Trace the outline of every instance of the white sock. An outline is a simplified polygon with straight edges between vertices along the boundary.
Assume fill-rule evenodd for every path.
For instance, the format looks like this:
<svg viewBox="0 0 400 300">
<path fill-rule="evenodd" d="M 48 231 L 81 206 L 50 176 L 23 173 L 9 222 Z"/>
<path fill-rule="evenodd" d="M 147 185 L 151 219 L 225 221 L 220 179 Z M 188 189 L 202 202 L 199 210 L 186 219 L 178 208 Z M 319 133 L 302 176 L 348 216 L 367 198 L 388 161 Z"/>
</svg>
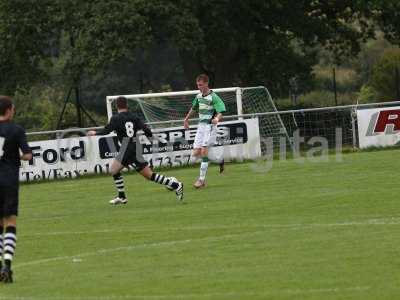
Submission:
<svg viewBox="0 0 400 300">
<path fill-rule="evenodd" d="M 200 175 L 199 179 L 201 180 L 205 180 L 208 168 L 208 163 L 209 165 L 208 161 L 206 162 L 202 161 L 200 168 Z"/>
</svg>

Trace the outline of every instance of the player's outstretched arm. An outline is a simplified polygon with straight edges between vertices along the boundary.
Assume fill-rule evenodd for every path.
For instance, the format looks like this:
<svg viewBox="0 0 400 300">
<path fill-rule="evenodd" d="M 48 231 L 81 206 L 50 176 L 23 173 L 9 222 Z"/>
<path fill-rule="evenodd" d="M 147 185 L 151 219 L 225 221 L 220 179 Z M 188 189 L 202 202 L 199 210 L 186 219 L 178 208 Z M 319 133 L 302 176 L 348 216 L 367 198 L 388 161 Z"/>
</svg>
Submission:
<svg viewBox="0 0 400 300">
<path fill-rule="evenodd" d="M 192 107 L 187 114 L 184 120 L 184 128 L 187 129 L 189 128 L 189 119 L 196 113 L 193 109 Z"/>
<path fill-rule="evenodd" d="M 87 136 L 105 135 L 109 134 L 110 133 L 115 130 L 114 126 L 113 117 L 108 124 L 102 129 L 95 131 L 97 130 L 90 130 L 87 132 Z"/>
</svg>

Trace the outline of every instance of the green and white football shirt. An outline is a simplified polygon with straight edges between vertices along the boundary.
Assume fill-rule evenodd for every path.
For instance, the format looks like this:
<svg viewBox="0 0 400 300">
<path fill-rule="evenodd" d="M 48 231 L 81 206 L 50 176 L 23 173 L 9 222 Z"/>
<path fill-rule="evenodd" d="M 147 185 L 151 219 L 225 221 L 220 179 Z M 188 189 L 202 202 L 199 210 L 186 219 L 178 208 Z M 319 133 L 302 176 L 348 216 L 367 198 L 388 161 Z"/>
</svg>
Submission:
<svg viewBox="0 0 400 300">
<path fill-rule="evenodd" d="M 225 105 L 222 100 L 215 92 L 211 91 L 211 93 L 204 97 L 201 93 L 197 94 L 192 103 L 192 109 L 199 112 L 200 123 L 205 123 L 210 124 L 212 119 L 216 113 L 221 113 L 226 111 Z"/>
</svg>

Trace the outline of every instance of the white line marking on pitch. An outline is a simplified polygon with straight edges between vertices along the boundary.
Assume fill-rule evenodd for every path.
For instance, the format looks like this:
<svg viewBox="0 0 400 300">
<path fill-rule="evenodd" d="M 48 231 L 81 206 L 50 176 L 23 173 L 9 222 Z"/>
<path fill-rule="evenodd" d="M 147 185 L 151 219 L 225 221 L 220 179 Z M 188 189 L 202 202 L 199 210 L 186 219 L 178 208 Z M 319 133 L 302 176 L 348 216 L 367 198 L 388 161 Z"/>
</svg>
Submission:
<svg viewBox="0 0 400 300">
<path fill-rule="evenodd" d="M 202 239 L 192 239 L 146 243 L 115 248 L 107 249 L 102 249 L 95 251 L 73 255 L 56 257 L 37 260 L 19 264 L 14 267 L 15 268 L 34 265 L 63 260 L 71 260 L 84 257 L 99 255 L 106 253 L 121 251 L 129 251 L 131 250 L 149 247 L 159 247 L 203 241 L 217 241 L 231 238 L 239 236 L 247 236 L 261 233 L 265 234 L 265 230 L 261 230 L 263 231 L 248 232 L 201 238 Z M 400 221 L 384 221 L 384 219 L 372 219 L 362 222 L 354 222 L 334 223 L 320 224 L 316 223 L 306 224 L 279 224 L 263 225 L 251 227 L 236 227 L 241 229 L 260 228 L 279 228 L 298 229 L 322 227 L 360 226 L 371 225 L 400 225 Z M 111 232 L 115 233 L 119 231 L 108 230 L 110 231 L 96 231 L 80 232 L 83 234 Z M 233 229 L 234 227 L 227 226 L 226 229 Z M 222 228 L 217 226 L 212 228 L 214 229 Z M 79 234 L 77 233 L 68 233 L 71 234 Z M 128 231 L 120 231 L 124 233 Z M 210 230 L 210 227 L 206 228 Z"/>
<path fill-rule="evenodd" d="M 96 251 L 77 254 L 75 255 L 54 257 L 32 261 L 15 265 L 14 268 L 18 268 L 28 266 L 37 265 L 45 263 L 63 260 L 69 260 L 78 259 L 84 257 L 94 256 L 109 253 L 121 251 L 128 251 L 136 249 L 152 247 L 161 247 L 174 245 L 179 244 L 185 244 L 193 242 L 210 241 L 218 241 L 226 239 L 233 238 L 239 236 L 247 235 L 247 236 L 256 234 L 265 233 L 265 231 L 257 231 L 255 232 L 248 232 L 244 233 L 232 234 L 217 236 L 206 237 L 198 239 L 188 239 L 171 241 L 167 241 L 148 243 L 126 246 L 114 248 L 105 249 L 101 249 Z"/>
<path fill-rule="evenodd" d="M 158 228 L 126 229 L 112 229 L 80 231 L 63 231 L 49 232 L 26 234 L 20 234 L 19 237 L 46 236 L 68 235 L 89 234 L 113 233 L 142 232 L 152 232 L 155 230 L 159 231 L 163 230 L 168 231 L 198 230 L 221 229 L 239 229 L 264 228 L 277 229 L 281 228 L 294 229 L 302 229 L 322 227 L 335 227 L 358 226 L 367 226 L 400 225 L 400 218 L 382 218 L 380 219 L 370 219 L 362 221 L 349 221 L 334 223 L 315 223 L 275 224 L 259 224 L 251 225 L 245 224 L 242 226 L 221 225 L 209 226 L 176 227 L 166 227 L 163 229 Z"/>
</svg>

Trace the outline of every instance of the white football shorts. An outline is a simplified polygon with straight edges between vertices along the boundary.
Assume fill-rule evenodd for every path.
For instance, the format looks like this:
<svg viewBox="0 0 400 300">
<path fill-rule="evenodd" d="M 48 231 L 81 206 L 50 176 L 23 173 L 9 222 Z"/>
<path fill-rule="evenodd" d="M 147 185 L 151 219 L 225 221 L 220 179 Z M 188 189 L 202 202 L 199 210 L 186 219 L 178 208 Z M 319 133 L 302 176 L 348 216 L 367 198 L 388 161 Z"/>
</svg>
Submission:
<svg viewBox="0 0 400 300">
<path fill-rule="evenodd" d="M 203 147 L 209 147 L 213 146 L 216 142 L 217 138 L 217 126 L 213 124 L 199 123 L 196 134 L 194 143 L 193 145 L 193 149 L 195 149 Z"/>
</svg>

